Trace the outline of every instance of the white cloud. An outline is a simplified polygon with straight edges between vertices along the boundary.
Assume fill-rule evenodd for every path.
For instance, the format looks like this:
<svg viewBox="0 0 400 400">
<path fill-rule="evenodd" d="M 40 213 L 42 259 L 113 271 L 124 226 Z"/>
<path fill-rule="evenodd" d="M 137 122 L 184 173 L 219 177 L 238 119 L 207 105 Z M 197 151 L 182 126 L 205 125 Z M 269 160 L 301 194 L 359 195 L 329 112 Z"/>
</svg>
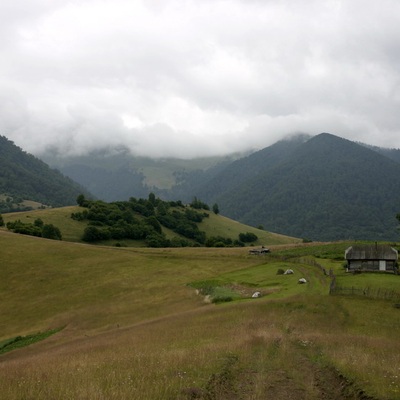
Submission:
<svg viewBox="0 0 400 400">
<path fill-rule="evenodd" d="M 0 6 L 0 132 L 28 151 L 38 154 L 53 146 L 66 153 L 81 153 L 95 148 L 125 144 L 135 153 L 154 156 L 193 156 L 219 154 L 269 145 L 289 133 L 301 131 L 313 134 L 328 132 L 351 139 L 383 146 L 400 147 L 400 28 L 400 4 L 395 0 L 384 0 L 378 3 L 349 0 L 306 1 L 168 0 L 162 2 L 138 0 L 69 0 L 31 0 L 28 4 L 19 0 L 4 0 Z"/>
</svg>

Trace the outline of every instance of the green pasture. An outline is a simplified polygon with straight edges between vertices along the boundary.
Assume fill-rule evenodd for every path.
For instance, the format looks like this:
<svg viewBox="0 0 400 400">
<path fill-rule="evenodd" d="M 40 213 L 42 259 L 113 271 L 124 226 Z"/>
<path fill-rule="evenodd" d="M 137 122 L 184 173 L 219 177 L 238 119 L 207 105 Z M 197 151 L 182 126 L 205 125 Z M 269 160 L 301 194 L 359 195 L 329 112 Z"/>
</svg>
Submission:
<svg viewBox="0 0 400 400">
<path fill-rule="evenodd" d="M 194 290 L 187 287 L 188 282 L 212 277 L 218 274 L 256 264 L 259 260 L 247 256 L 246 249 L 222 249 L 218 250 L 189 248 L 181 249 L 140 249 L 93 246 L 48 240 L 0 231 L 0 245 L 2 249 L 2 263 L 0 271 L 0 290 L 3 300 L 0 304 L 0 336 L 4 338 L 25 334 L 69 323 L 81 325 L 86 329 L 104 328 L 106 325 L 132 323 L 148 318 L 158 317 L 166 313 L 190 309 L 203 303 L 202 299 L 194 294 Z"/>
<path fill-rule="evenodd" d="M 220 302 L 224 301 L 224 299 L 233 300 L 251 299 L 253 302 L 252 294 L 260 291 L 261 297 L 266 296 L 270 299 L 283 298 L 306 293 L 326 294 L 329 289 L 330 278 L 324 275 L 321 270 L 312 266 L 302 263 L 297 260 L 283 262 L 279 262 L 267 256 L 262 259 L 263 263 L 219 275 L 217 279 L 204 281 L 192 282 L 191 286 L 199 289 L 202 294 L 209 295 L 211 301 Z M 299 284 L 299 278 L 306 278 L 307 284 Z M 293 270 L 293 274 L 282 274 L 282 272 L 289 269 Z"/>
<path fill-rule="evenodd" d="M 23 212 L 7 213 L 3 214 L 4 223 L 20 220 L 24 223 L 33 223 L 38 218 L 42 219 L 45 224 L 52 224 L 60 229 L 62 236 L 62 240 L 76 242 L 80 242 L 84 230 L 88 223 L 74 220 L 70 217 L 72 212 L 73 213 L 81 211 L 81 208 L 77 206 L 69 206 L 71 207 L 53 208 L 41 209 Z"/>
<path fill-rule="evenodd" d="M 383 400 L 399 399 L 400 331 L 400 310 L 389 301 L 347 296 L 329 296 L 330 278 L 323 273 L 321 267 L 334 269 L 339 279 L 359 284 L 371 280 L 386 287 L 393 287 L 399 278 L 389 274 L 345 274 L 341 257 L 348 243 L 273 246 L 271 254 L 260 256 L 248 255 L 248 248 L 188 248 L 174 249 L 118 248 L 48 240 L 20 235 L 0 230 L 1 263 L 0 268 L 0 348 L 18 337 L 29 339 L 45 332 L 55 333 L 41 341 L 0 355 L 0 385 L 4 398 L 14 400 L 26 398 L 101 399 L 201 399 L 248 398 L 351 399 L 360 400 L 364 397 Z M 200 290 L 203 286 L 210 288 L 212 294 L 233 300 L 210 305 Z M 294 275 L 281 275 L 277 271 L 291 268 Z M 250 298 L 253 291 L 261 291 L 262 298 Z M 307 284 L 298 284 L 300 277 L 307 278 Z"/>
<path fill-rule="evenodd" d="M 258 237 L 258 241 L 254 244 L 267 246 L 279 244 L 299 243 L 302 240 L 270 232 L 246 225 L 245 225 L 219 214 L 217 215 L 212 212 L 209 212 L 209 218 L 204 218 L 202 222 L 199 225 L 199 229 L 205 232 L 207 236 L 217 236 L 228 237 L 233 240 L 238 239 L 239 234 L 249 232 L 253 233 Z"/>
</svg>

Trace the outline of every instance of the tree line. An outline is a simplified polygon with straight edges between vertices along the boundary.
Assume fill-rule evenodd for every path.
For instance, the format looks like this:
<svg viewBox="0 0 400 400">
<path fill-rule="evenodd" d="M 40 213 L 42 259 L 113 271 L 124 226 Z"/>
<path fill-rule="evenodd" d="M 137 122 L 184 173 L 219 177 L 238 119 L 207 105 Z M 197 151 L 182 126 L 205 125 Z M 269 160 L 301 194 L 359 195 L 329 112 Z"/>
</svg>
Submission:
<svg viewBox="0 0 400 400">
<path fill-rule="evenodd" d="M 77 221 L 86 221 L 87 225 L 83 231 L 82 240 L 89 243 L 112 240 L 117 240 L 117 246 L 123 246 L 123 240 L 141 240 L 149 247 L 186 247 L 191 246 L 224 247 L 243 246 L 247 243 L 255 242 L 258 238 L 255 234 L 247 232 L 239 234 L 237 239 L 220 236 L 207 236 L 205 232 L 199 229 L 199 225 L 204 219 L 209 217 L 211 211 L 208 205 L 195 197 L 190 204 L 185 205 L 180 201 L 164 201 L 158 198 L 151 192 L 147 199 L 130 197 L 129 201 L 117 201 L 108 203 L 100 200 L 88 200 L 82 193 L 75 200 L 82 210 L 71 214 L 71 218 Z M 24 223 L 18 220 L 6 224 L 7 229 L 17 233 L 53 239 L 62 240 L 62 235 L 59 228 L 51 224 L 45 224 L 39 217 L 32 223 Z M 168 238 L 162 228 L 167 228 L 177 234 L 172 238 Z M 215 214 L 219 213 L 218 205 L 214 204 L 212 209 Z M 5 225 L 0 213 L 0 227 Z"/>
</svg>

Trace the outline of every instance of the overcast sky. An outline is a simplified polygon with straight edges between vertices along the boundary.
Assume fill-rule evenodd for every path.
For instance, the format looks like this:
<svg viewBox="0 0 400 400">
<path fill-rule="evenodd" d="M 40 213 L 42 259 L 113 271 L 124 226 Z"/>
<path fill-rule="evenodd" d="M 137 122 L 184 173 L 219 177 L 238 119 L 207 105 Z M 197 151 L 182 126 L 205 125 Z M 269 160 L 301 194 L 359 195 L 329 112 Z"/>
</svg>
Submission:
<svg viewBox="0 0 400 400">
<path fill-rule="evenodd" d="M 222 154 L 268 146 L 288 134 L 299 132 L 314 134 L 327 132 L 349 139 L 386 147 L 400 148 L 400 1 L 395 0 L 194 0 L 1 0 L 0 5 L 0 132 L 25 150 L 38 155 L 51 148 L 59 148 L 64 154 L 80 154 L 92 149 L 123 144 L 139 155 L 189 157 Z"/>
</svg>

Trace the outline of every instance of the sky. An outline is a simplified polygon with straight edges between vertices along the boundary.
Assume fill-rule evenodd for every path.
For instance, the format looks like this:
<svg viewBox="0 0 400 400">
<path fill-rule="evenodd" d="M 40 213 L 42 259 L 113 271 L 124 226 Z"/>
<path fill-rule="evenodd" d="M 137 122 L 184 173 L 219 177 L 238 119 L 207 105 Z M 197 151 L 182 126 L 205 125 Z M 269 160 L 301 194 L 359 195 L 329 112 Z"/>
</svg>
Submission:
<svg viewBox="0 0 400 400">
<path fill-rule="evenodd" d="M 400 2 L 396 0 L 367 1 L 363 0 L 37 0 L 1 0 L 0 5 L 0 133 L 28 152 L 38 155 L 55 150 L 61 155 L 79 155 L 106 147 L 127 146 L 134 155 L 188 158 L 218 155 L 263 148 L 289 135 L 300 132 L 315 135 L 325 131 L 347 139 L 384 147 L 400 148 Z"/>
</svg>

